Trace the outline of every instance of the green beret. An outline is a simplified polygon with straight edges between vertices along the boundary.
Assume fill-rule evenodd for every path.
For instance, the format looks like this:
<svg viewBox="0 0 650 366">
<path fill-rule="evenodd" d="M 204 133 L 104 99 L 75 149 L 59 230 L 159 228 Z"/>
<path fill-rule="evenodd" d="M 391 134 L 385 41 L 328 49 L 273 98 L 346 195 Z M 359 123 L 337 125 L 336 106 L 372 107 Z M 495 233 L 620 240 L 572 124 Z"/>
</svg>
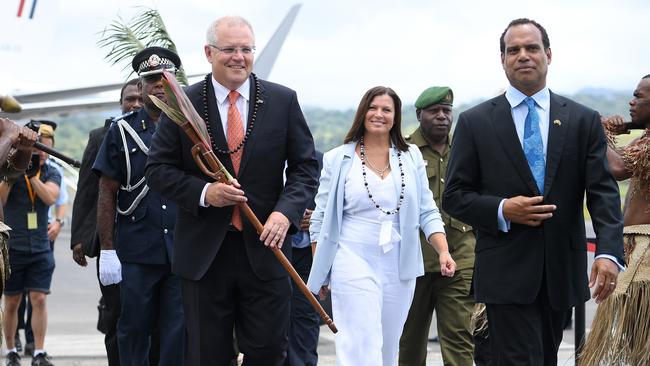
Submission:
<svg viewBox="0 0 650 366">
<path fill-rule="evenodd" d="M 425 108 L 433 104 L 442 104 L 453 105 L 453 94 L 452 90 L 448 87 L 430 87 L 421 93 L 415 103 L 415 108 L 420 109 Z"/>
</svg>

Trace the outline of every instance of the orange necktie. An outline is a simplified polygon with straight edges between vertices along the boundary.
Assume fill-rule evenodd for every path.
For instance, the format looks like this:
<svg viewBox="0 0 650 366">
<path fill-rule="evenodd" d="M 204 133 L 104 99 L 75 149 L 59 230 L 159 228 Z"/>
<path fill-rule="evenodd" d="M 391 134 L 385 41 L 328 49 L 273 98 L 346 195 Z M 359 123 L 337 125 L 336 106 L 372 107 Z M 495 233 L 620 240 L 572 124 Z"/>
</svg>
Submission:
<svg viewBox="0 0 650 366">
<path fill-rule="evenodd" d="M 230 91 L 228 96 L 230 104 L 229 106 L 227 120 L 227 138 L 229 151 L 235 149 L 241 142 L 244 136 L 244 132 L 242 119 L 236 104 L 239 94 L 237 91 Z M 235 177 L 238 176 L 239 169 L 243 152 L 243 147 L 236 152 L 230 155 L 234 170 Z M 239 207 L 235 205 L 231 220 L 232 225 L 240 231 L 243 229 L 243 226 L 241 217 Z"/>
</svg>

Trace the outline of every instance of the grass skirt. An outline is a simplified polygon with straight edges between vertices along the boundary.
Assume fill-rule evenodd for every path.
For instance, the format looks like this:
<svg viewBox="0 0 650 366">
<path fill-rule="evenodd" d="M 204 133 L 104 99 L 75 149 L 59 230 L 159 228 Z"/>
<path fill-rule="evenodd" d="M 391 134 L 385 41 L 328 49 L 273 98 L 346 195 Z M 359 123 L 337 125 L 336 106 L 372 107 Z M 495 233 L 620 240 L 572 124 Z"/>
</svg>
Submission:
<svg viewBox="0 0 650 366">
<path fill-rule="evenodd" d="M 7 279 L 10 273 L 10 267 L 8 261 L 8 244 L 9 232 L 10 228 L 1 221 L 0 222 L 0 299 L 4 290 L 4 286 Z M 0 346 L 2 345 L 2 341 L 4 338 L 2 336 L 3 312 L 0 304 Z"/>
<path fill-rule="evenodd" d="M 650 365 L 650 225 L 635 225 L 624 227 L 625 249 L 625 258 L 628 265 L 627 270 L 619 274 L 616 288 L 612 294 L 598 306 L 587 341 L 579 358 L 580 366 L 615 365 Z"/>
</svg>

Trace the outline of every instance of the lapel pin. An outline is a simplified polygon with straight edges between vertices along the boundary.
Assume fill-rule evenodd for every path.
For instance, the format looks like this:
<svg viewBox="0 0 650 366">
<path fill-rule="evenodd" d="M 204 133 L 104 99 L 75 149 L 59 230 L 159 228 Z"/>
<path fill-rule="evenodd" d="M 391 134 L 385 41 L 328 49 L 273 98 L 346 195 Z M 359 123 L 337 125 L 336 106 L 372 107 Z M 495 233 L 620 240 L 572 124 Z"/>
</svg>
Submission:
<svg viewBox="0 0 650 366">
<path fill-rule="evenodd" d="M 561 121 L 557 119 L 553 121 L 553 124 L 559 126 L 561 126 Z"/>
</svg>

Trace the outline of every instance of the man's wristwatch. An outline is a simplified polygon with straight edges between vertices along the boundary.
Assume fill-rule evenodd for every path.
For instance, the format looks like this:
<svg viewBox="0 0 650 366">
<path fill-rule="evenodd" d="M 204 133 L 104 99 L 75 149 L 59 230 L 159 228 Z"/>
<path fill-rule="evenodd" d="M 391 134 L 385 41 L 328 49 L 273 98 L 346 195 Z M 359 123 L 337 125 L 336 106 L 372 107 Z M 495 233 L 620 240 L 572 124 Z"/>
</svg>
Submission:
<svg viewBox="0 0 650 366">
<path fill-rule="evenodd" d="M 60 218 L 56 218 L 55 221 L 59 223 L 62 228 L 65 224 L 65 218 L 61 219 Z"/>
</svg>

